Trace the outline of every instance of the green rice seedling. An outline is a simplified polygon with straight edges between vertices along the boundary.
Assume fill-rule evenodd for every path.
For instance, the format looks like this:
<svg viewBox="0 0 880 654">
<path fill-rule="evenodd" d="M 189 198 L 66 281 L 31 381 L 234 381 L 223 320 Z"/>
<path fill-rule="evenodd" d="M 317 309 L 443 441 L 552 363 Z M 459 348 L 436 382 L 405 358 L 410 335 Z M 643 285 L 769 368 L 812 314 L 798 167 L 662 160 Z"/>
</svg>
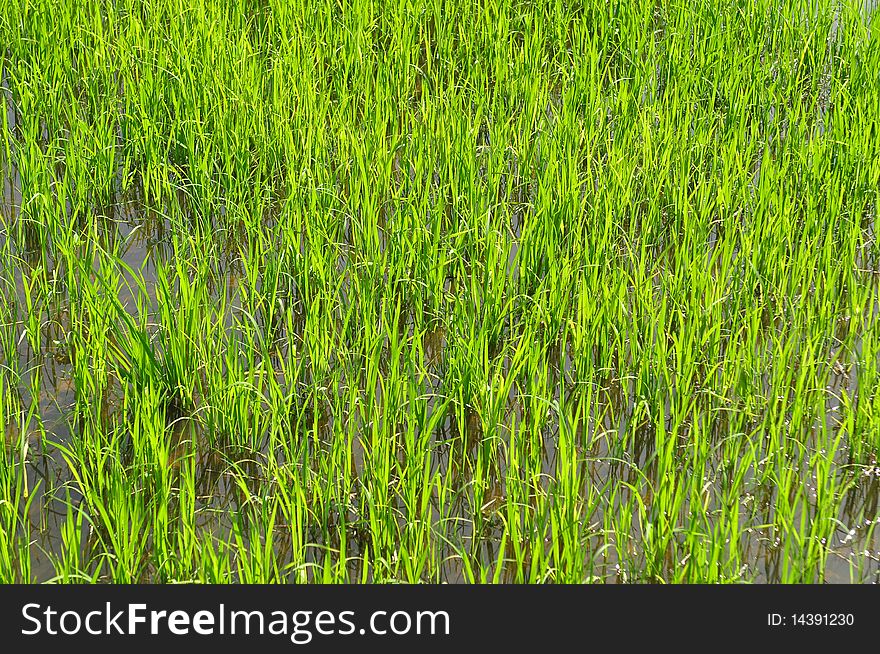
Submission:
<svg viewBox="0 0 880 654">
<path fill-rule="evenodd" d="M 791 0 L 673 2 L 431 2 L 416 6 L 382 1 L 225 3 L 117 0 L 72 5 L 54 0 L 10 0 L 0 11 L 0 135 L 0 424 L 6 436 L 0 471 L 0 577 L 3 581 L 649 583 L 877 581 L 877 558 L 877 202 L 880 171 L 875 118 L 880 64 L 875 13 L 858 2 Z M 49 501 L 63 507 L 58 527 L 41 518 Z M 63 481 L 41 487 L 38 459 Z M 50 562 L 34 566 L 40 546 Z"/>
</svg>

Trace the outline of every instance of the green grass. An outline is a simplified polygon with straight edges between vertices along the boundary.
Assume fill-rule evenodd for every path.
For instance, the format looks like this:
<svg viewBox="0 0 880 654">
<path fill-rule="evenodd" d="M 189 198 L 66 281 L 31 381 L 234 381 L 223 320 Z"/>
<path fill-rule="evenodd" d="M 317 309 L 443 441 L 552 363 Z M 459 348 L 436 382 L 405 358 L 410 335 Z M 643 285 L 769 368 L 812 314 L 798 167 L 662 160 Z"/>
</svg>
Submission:
<svg viewBox="0 0 880 654">
<path fill-rule="evenodd" d="M 880 357 L 880 250 L 876 238 L 880 161 L 880 24 L 860 2 L 819 0 L 404 2 L 370 1 L 7 0 L 0 9 L 0 82 L 8 120 L 0 122 L 0 162 L 5 180 L 0 246 L 0 581 L 117 582 L 867 582 L 880 580 Z"/>
</svg>

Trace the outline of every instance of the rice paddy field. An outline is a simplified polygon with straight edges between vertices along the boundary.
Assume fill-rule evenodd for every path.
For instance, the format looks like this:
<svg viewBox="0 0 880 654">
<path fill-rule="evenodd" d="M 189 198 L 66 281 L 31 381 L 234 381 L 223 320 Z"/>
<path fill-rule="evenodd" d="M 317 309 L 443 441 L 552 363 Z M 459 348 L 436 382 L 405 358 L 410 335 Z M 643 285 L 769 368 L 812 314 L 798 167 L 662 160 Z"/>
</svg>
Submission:
<svg viewBox="0 0 880 654">
<path fill-rule="evenodd" d="M 880 147 L 880 25 L 871 2 L 842 0 L 436 0 L 425 2 L 378 0 L 8 0 L 0 5 L 0 435 L 0 582 L 761 583 L 880 582 L 880 247 L 877 236 Z"/>
</svg>

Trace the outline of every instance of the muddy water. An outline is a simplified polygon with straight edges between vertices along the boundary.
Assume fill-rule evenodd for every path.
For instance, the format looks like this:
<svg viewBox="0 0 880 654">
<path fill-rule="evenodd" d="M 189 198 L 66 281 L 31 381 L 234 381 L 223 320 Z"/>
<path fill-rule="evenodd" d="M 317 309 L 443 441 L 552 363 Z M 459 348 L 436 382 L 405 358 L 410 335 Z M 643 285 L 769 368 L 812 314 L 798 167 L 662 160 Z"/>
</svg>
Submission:
<svg viewBox="0 0 880 654">
<path fill-rule="evenodd" d="M 592 450 L 581 452 L 587 478 L 595 488 L 604 489 L 615 479 L 637 484 L 639 475 L 652 476 L 653 435 L 634 421 L 636 399 L 630 382 L 610 379 L 606 382 L 605 410 L 594 415 L 590 423 Z M 36 440 L 31 445 L 27 483 L 33 494 L 31 509 L 33 576 L 40 581 L 50 580 L 56 573 L 51 555 L 63 546 L 62 530 L 69 508 L 81 502 L 66 464 L 58 451 Z M 864 474 L 845 499 L 825 570 L 827 582 L 880 581 L 880 530 L 859 516 L 877 514 L 879 468 L 876 474 Z M 230 460 L 223 452 L 201 452 L 196 462 L 199 525 L 221 538 L 231 530 L 230 514 L 239 503 L 238 487 L 230 473 Z M 70 442 L 69 411 L 74 402 L 70 363 L 54 358 L 47 344 L 47 351 L 35 354 L 22 347 L 23 364 L 37 357 L 43 362 L 33 373 L 42 375 L 44 391 L 39 400 L 46 442 Z M 156 282 L 153 261 L 166 255 L 138 224 L 137 204 L 121 202 L 112 212 L 120 240 L 128 244 L 123 256 L 127 264 L 142 274 L 148 287 Z M 486 527 L 477 535 L 470 520 L 462 519 L 450 534 L 456 542 L 478 542 L 478 557 L 489 566 L 497 560 L 502 524 L 493 511 L 503 502 L 505 470 L 502 462 L 485 497 Z M 744 576 L 770 582 L 782 577 L 780 538 L 769 530 L 750 529 L 745 523 L 742 550 L 750 562 Z M 445 352 L 450 336 L 439 326 L 423 335 L 424 360 L 430 374 L 424 391 L 438 395 L 442 392 Z M 477 414 L 470 413 L 465 419 L 465 434 L 459 434 L 456 421 L 448 418 L 439 428 L 435 440 L 442 442 L 479 442 L 483 431 Z M 550 418 L 542 434 L 545 479 L 542 490 L 548 492 L 555 472 L 559 431 L 558 415 Z M 593 561 L 593 575 L 609 581 L 633 581 L 632 572 L 607 549 L 599 561 Z M 510 391 L 500 437 L 508 436 L 527 420 L 527 400 Z M 842 367 L 830 376 L 829 397 L 839 396 L 844 389 L 855 399 L 859 394 L 852 371 Z M 435 467 L 443 475 L 462 475 L 465 471 L 456 469 L 456 456 L 451 448 L 439 448 Z M 454 582 L 463 580 L 462 563 L 451 548 L 445 555 L 444 581 Z M 763 504 L 764 517 L 758 524 L 772 523 L 773 488 L 763 497 L 746 497 L 743 501 Z M 323 413 L 315 419 L 320 438 L 332 437 L 336 417 Z M 558 387 L 571 373 L 573 362 L 567 348 L 560 364 L 554 369 Z M 279 538 L 276 546 L 280 564 L 291 557 L 292 541 Z M 357 538 L 350 553 L 352 578 L 360 578 Z M 452 510 L 452 515 L 469 516 L 468 497 L 462 496 Z M 94 545 L 85 524 L 80 535 L 83 557 Z M 359 474 L 364 471 L 364 452 L 355 442 L 354 460 Z M 606 517 L 600 505 L 590 519 L 599 532 Z M 15 187 L 6 197 L 5 210 L 15 216 Z M 632 447 L 622 452 L 613 444 L 628 435 Z M 836 404 L 828 404 L 829 428 L 836 422 Z M 863 568 L 854 572 L 851 563 L 857 554 L 871 553 L 861 557 Z M 315 563 L 319 563 L 321 536 L 315 532 Z M 502 572 L 502 580 L 512 581 L 512 570 Z M 633 526 L 632 538 L 639 540 L 638 525 Z M 12 439 L 21 436 L 12 425 Z M 132 297 L 122 297 L 124 303 L 134 302 Z M 670 572 L 677 563 L 669 561 Z"/>
</svg>

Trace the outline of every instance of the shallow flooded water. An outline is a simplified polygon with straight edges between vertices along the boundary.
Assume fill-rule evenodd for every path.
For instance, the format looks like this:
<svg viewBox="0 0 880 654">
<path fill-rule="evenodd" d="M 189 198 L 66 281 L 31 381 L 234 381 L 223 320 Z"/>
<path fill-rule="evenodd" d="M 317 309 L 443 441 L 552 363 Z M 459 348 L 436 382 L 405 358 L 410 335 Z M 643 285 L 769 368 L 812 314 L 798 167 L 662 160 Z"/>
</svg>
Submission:
<svg viewBox="0 0 880 654">
<path fill-rule="evenodd" d="M 75 402 L 71 363 L 55 353 L 53 332 L 47 332 L 42 351 L 32 352 L 23 340 L 19 352 L 21 367 L 42 378 L 40 397 L 24 401 L 37 401 L 41 427 L 28 437 L 27 484 L 32 498 L 29 510 L 32 572 L 35 582 L 56 579 L 56 551 L 64 545 L 62 531 L 72 509 L 83 501 L 68 465 L 55 444 L 69 445 L 77 437 L 71 413 Z M 594 489 L 608 489 L 618 482 L 639 486 L 641 477 L 656 485 L 654 434 L 647 424 L 638 422 L 637 399 L 631 383 L 611 376 L 600 382 L 600 400 L 585 427 L 578 465 L 583 467 L 584 477 Z M 851 472 L 842 450 L 838 455 L 839 474 L 850 484 L 841 505 L 833 541 L 827 544 L 823 579 L 829 583 L 871 582 L 880 580 L 880 535 L 875 528 L 879 521 L 880 466 Z M 194 508 L 197 526 L 221 541 L 230 536 L 232 519 L 241 503 L 241 482 L 249 478 L 235 458 L 224 451 L 199 446 L 193 463 L 197 503 Z M 740 498 L 751 519 L 743 519 L 740 547 L 745 564 L 744 577 L 759 582 L 778 582 L 782 577 L 781 535 L 774 527 L 775 488 L 769 484 Z M 110 238 L 125 244 L 121 259 L 141 277 L 147 290 L 156 286 L 154 262 L 168 256 L 169 247 L 160 240 L 171 228 L 147 225 L 136 202 L 121 201 L 111 212 L 109 227 L 117 233 Z M 498 560 L 502 516 L 497 513 L 505 499 L 506 463 L 502 460 L 488 478 L 492 480 L 483 499 L 486 522 L 476 534 L 466 495 L 441 513 L 445 520 L 459 523 L 448 532 L 461 542 L 474 542 L 475 556 L 490 567 Z M 469 472 L 460 468 L 456 444 L 474 448 L 484 436 L 479 416 L 472 412 L 465 415 L 463 434 L 454 415 L 439 422 L 433 439 L 437 446 L 431 466 L 445 477 L 452 476 L 465 489 Z M 444 356 L 448 335 L 441 325 L 421 336 L 426 371 L 425 392 L 441 394 L 446 371 Z M 542 427 L 539 443 L 544 478 L 537 483 L 539 492 L 552 492 L 550 483 L 556 473 L 560 425 L 556 414 Z M 839 362 L 829 378 L 827 429 L 839 429 L 836 399 L 844 390 L 856 402 L 859 390 L 851 367 Z M 610 547 L 589 563 L 595 578 L 608 582 L 637 581 Z M 509 439 L 527 419 L 527 399 L 510 390 L 496 437 Z M 315 438 L 326 442 L 342 431 L 336 423 L 347 420 L 346 416 L 334 416 L 328 404 L 307 427 Z M 188 442 L 199 439 L 199 423 L 183 420 L 168 428 L 172 439 L 181 443 L 179 456 L 191 457 Z M 438 579 L 453 583 L 463 581 L 459 549 L 451 547 L 441 555 L 445 562 Z M 615 499 L 601 498 L 590 516 L 598 540 L 603 527 L 619 508 Z M 561 360 L 550 368 L 555 384 L 569 384 L 574 363 L 567 347 Z M 347 565 L 354 580 L 370 574 L 361 568 L 359 538 L 354 536 Z M 368 474 L 362 441 L 351 440 L 353 476 Z M 99 547 L 88 524 L 79 525 L 81 557 L 86 561 L 91 548 Z M 280 538 L 274 547 L 280 564 L 290 556 L 291 541 Z M 318 564 L 322 548 L 333 545 L 314 532 L 312 561 Z M 12 183 L 3 211 L 14 218 L 18 190 Z M 720 456 L 709 462 L 706 478 L 723 474 L 725 461 Z M 7 443 L 20 442 L 19 420 L 7 424 Z M 235 277 L 231 275 L 217 292 L 236 298 Z M 258 465 L 252 467 L 250 479 L 259 487 L 263 473 Z M 122 291 L 120 299 L 124 306 L 134 306 L 134 295 Z M 500 571 L 500 581 L 515 581 L 515 571 Z M 810 470 L 802 470 L 804 487 L 810 493 Z M 642 537 L 635 524 L 629 537 L 636 543 Z M 111 397 L 105 410 L 110 413 L 120 410 Z M 26 398 L 31 384 L 24 380 L 19 391 Z M 344 431 L 358 433 L 361 429 L 348 423 Z M 630 565 L 639 558 L 638 547 L 633 548 Z M 719 510 L 709 495 L 709 511 Z M 680 562 L 668 560 L 670 571 Z M 625 439 L 630 443 L 624 449 L 618 445 Z M 168 465 L 176 466 L 174 454 Z M 375 402 L 383 403 L 379 392 Z"/>
</svg>

